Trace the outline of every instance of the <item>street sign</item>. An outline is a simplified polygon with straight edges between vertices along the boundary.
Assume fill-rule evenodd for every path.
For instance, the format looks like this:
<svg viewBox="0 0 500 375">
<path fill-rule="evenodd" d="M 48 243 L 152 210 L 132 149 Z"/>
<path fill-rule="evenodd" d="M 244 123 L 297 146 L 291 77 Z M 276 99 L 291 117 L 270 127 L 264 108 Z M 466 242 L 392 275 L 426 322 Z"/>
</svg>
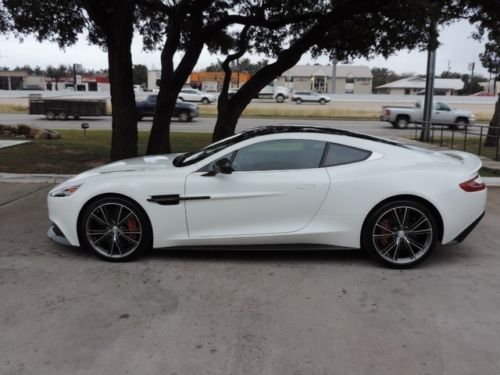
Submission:
<svg viewBox="0 0 500 375">
<path fill-rule="evenodd" d="M 468 64 L 468 69 L 469 71 L 473 71 L 475 67 L 475 63 L 473 62 Z"/>
</svg>

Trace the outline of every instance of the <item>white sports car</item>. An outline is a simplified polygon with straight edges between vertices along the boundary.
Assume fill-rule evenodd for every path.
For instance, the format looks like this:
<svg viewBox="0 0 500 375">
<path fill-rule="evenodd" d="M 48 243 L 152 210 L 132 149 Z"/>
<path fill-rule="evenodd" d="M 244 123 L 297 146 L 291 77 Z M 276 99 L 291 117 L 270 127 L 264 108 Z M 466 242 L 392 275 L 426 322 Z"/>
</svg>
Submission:
<svg viewBox="0 0 500 375">
<path fill-rule="evenodd" d="M 120 261 L 132 259 L 150 248 L 259 245 L 289 247 L 295 244 L 307 249 L 324 248 L 363 248 L 384 264 L 395 267 L 408 267 L 423 261 L 438 244 L 452 244 L 462 241 L 483 217 L 486 200 L 486 188 L 478 174 L 482 162 L 475 155 L 456 151 L 433 152 L 374 137 L 328 128 L 305 126 L 273 126 L 249 130 L 208 146 L 197 152 L 182 154 L 141 157 L 112 163 L 83 173 L 54 188 L 48 195 L 49 216 L 53 224 L 49 230 L 49 237 L 59 242 L 88 249 L 105 260 Z"/>
</svg>

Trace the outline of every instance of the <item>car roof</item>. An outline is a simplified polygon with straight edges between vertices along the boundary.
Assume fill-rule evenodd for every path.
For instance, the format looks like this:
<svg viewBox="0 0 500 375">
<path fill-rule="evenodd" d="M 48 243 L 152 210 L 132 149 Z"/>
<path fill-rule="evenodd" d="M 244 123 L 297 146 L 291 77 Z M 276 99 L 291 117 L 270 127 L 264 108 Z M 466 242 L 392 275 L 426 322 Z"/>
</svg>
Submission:
<svg viewBox="0 0 500 375">
<path fill-rule="evenodd" d="M 242 138 L 247 139 L 272 134 L 295 133 L 316 133 L 332 135 L 338 135 L 367 140 L 400 147 L 407 147 L 404 145 L 397 142 L 364 134 L 349 131 L 340 129 L 319 126 L 309 125 L 297 125 L 289 124 L 291 125 L 269 126 L 264 126 L 251 129 L 244 131 L 239 134 Z"/>
</svg>

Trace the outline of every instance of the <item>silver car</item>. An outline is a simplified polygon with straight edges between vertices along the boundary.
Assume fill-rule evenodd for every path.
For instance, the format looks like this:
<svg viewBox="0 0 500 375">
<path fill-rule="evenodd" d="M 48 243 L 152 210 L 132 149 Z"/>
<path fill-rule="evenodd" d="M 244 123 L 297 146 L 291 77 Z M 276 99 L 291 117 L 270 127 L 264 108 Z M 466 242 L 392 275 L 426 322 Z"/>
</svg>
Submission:
<svg viewBox="0 0 500 375">
<path fill-rule="evenodd" d="M 294 91 L 294 92 L 291 99 L 293 101 L 297 104 L 301 104 L 303 102 L 314 102 L 323 105 L 331 101 L 329 97 L 325 95 L 319 94 L 313 91 Z"/>
</svg>

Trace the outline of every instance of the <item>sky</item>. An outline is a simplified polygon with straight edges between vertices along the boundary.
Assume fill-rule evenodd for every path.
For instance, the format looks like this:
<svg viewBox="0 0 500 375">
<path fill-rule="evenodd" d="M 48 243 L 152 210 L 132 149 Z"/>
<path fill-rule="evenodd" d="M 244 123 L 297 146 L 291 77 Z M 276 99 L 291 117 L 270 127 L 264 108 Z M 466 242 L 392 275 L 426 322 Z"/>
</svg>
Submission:
<svg viewBox="0 0 500 375">
<path fill-rule="evenodd" d="M 52 65 L 80 63 L 87 69 L 100 69 L 107 68 L 107 55 L 99 48 L 89 44 L 83 35 L 75 45 L 62 50 L 55 43 L 45 42 L 40 43 L 30 36 L 22 42 L 12 36 L 0 36 L 0 66 L 6 66 L 10 68 L 27 64 L 33 66 L 37 65 L 44 68 L 48 65 Z M 437 51 L 436 66 L 437 74 L 449 69 L 467 74 L 468 64 L 472 62 L 476 63 L 476 72 L 486 76 L 488 72 L 480 65 L 479 54 L 483 51 L 484 43 L 472 39 L 471 35 L 475 29 L 466 20 L 453 24 L 442 29 L 440 39 L 441 45 Z M 427 54 L 424 52 L 403 50 L 386 60 L 382 57 L 376 57 L 370 60 L 358 59 L 351 63 L 373 67 L 385 67 L 400 73 L 410 72 L 420 74 L 425 73 Z M 143 51 L 140 36 L 135 36 L 132 47 L 133 64 L 145 64 L 150 69 L 160 69 L 160 51 L 150 52 Z M 203 69 L 211 63 L 216 61 L 219 56 L 211 55 L 204 50 L 195 69 Z M 314 60 L 308 55 L 304 55 L 299 64 L 311 64 L 315 63 L 328 64 L 328 58 L 324 57 Z M 248 56 L 255 61 L 260 60 L 260 56 Z M 177 62 L 180 60 L 180 56 L 176 56 Z"/>
</svg>

